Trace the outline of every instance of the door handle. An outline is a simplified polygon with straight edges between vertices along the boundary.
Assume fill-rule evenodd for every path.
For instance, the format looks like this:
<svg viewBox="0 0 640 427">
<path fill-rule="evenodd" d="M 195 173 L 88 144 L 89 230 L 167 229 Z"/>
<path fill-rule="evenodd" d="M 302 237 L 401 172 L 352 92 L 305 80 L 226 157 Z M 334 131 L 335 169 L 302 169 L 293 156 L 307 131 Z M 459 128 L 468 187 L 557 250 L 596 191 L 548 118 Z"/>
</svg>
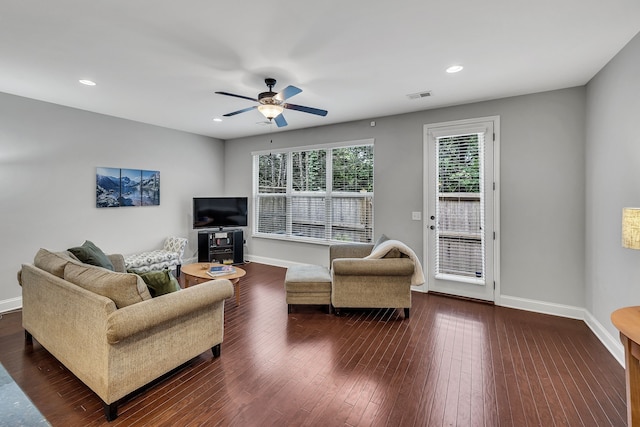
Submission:
<svg viewBox="0 0 640 427">
<path fill-rule="evenodd" d="M 436 229 L 435 228 L 434 224 L 433 226 L 432 224 L 429 228 L 432 230 Z"/>
</svg>

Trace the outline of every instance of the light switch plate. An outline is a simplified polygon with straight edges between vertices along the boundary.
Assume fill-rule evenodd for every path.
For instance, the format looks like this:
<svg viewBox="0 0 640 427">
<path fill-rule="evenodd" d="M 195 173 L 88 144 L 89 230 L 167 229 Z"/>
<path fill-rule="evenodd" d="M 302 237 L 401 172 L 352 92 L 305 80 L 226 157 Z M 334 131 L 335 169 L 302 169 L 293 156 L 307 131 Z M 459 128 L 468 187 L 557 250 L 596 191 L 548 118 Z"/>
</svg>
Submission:
<svg viewBox="0 0 640 427">
<path fill-rule="evenodd" d="M 417 221 L 421 220 L 421 212 L 412 212 L 412 220 L 416 220 Z"/>
</svg>

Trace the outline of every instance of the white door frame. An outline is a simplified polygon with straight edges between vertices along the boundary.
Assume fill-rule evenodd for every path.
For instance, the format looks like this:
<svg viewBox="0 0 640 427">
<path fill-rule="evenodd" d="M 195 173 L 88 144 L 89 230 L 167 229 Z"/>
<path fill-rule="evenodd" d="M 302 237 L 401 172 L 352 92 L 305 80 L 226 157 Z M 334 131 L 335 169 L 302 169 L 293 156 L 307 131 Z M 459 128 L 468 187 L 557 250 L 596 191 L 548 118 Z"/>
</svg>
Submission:
<svg viewBox="0 0 640 427">
<path fill-rule="evenodd" d="M 429 150 L 428 131 L 434 127 L 462 126 L 471 125 L 489 121 L 493 122 L 494 133 L 493 150 L 493 181 L 495 185 L 493 197 L 493 230 L 495 233 L 495 238 L 493 246 L 493 279 L 495 283 L 493 301 L 495 305 L 500 305 L 500 297 L 501 293 L 500 289 L 500 242 L 501 238 L 500 225 L 500 116 L 489 116 L 477 118 L 427 124 L 423 125 L 423 245 L 423 267 L 427 281 L 429 280 L 430 262 L 429 234 L 430 230 L 428 217 L 429 213 L 429 198 L 424 196 L 429 187 L 429 171 L 428 167 L 429 161 Z M 423 286 L 413 289 L 428 293 L 429 283 L 425 283 Z"/>
</svg>

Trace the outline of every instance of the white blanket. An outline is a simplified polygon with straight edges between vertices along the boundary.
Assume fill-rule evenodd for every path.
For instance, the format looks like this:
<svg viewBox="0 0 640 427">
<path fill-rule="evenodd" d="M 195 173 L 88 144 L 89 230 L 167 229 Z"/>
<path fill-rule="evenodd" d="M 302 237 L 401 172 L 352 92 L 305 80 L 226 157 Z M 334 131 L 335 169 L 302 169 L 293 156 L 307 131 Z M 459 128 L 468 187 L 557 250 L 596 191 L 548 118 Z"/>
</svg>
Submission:
<svg viewBox="0 0 640 427">
<path fill-rule="evenodd" d="M 370 255 L 367 256 L 366 259 L 379 259 L 384 257 L 387 253 L 393 249 L 398 249 L 403 254 L 407 255 L 414 263 L 414 272 L 412 276 L 411 283 L 414 286 L 422 285 L 425 281 L 421 264 L 414 251 L 409 247 L 403 243 L 397 240 L 386 240 L 374 248 Z"/>
</svg>

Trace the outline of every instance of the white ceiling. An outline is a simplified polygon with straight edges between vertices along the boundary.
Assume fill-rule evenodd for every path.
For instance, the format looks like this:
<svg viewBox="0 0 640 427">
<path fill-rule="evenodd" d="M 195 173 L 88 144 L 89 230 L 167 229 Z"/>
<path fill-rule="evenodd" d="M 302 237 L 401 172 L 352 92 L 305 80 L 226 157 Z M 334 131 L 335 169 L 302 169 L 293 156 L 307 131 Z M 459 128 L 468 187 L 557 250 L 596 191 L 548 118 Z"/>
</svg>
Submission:
<svg viewBox="0 0 640 427">
<path fill-rule="evenodd" d="M 0 91 L 123 118 L 225 139 L 277 131 L 276 127 L 257 124 L 265 119 L 255 110 L 214 123 L 212 118 L 253 105 L 251 101 L 213 94 L 222 91 L 253 97 L 265 90 L 264 77 L 277 78 L 276 92 L 291 84 L 304 90 L 288 102 L 329 110 L 326 118 L 286 109 L 287 130 L 337 123 L 568 87 L 584 85 L 640 30 L 640 0 L 397 0 L 393 1 L 343 0 L 306 1 L 302 0 L 241 1 L 189 0 L 0 0 Z M 432 90 L 432 97 L 410 100 L 406 94 Z M 458 74 L 446 74 L 446 67 L 459 63 L 466 68 Z M 78 83 L 79 79 L 93 79 L 98 85 L 91 88 Z"/>
</svg>

